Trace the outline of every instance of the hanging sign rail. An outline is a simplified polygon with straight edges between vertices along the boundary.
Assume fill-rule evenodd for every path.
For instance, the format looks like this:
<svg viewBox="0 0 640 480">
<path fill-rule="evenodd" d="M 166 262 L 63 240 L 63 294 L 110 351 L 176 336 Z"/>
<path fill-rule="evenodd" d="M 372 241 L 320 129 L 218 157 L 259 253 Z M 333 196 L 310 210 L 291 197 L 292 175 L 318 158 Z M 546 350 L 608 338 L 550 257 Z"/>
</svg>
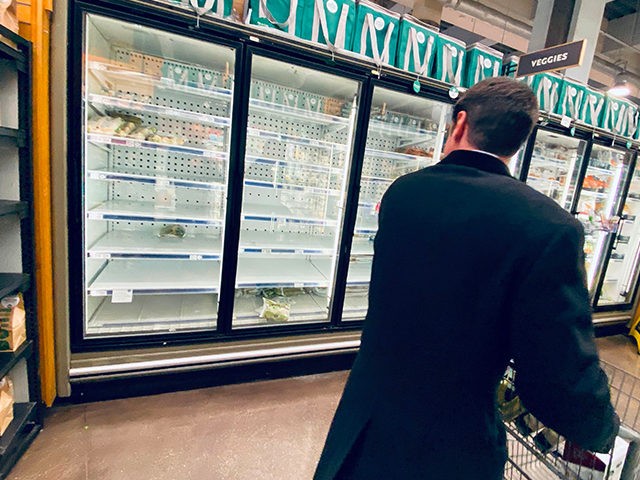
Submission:
<svg viewBox="0 0 640 480">
<path fill-rule="evenodd" d="M 548 71 L 564 69 L 575 66 L 580 65 L 582 62 L 586 40 L 581 40 L 552 47 L 520 56 L 516 77 L 520 77 Z"/>
</svg>

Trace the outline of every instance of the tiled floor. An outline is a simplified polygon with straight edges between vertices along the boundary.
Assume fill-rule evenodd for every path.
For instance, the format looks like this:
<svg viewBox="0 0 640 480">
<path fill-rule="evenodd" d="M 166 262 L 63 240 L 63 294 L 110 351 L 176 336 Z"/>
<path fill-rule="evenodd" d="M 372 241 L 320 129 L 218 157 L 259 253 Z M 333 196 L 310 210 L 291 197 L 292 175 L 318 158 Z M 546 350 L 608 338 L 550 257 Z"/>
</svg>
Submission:
<svg viewBox="0 0 640 480">
<path fill-rule="evenodd" d="M 10 474 L 10 480 L 191 480 L 302 480 L 311 478 L 332 416 L 346 379 L 346 372 L 221 387 L 136 398 L 54 408 L 48 412 L 45 428 Z M 640 358 L 634 342 L 622 335 L 598 340 L 601 357 L 606 361 L 640 377 Z"/>
</svg>

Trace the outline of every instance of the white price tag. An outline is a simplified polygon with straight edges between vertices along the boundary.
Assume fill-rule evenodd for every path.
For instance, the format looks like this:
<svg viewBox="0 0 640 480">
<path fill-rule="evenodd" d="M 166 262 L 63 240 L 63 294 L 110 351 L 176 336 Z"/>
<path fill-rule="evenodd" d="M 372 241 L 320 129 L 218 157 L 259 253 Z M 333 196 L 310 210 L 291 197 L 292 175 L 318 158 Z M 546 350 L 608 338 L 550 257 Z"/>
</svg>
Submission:
<svg viewBox="0 0 640 480">
<path fill-rule="evenodd" d="M 202 260 L 202 255 L 196 254 L 192 254 L 189 256 L 190 260 Z"/>
<path fill-rule="evenodd" d="M 304 283 L 294 283 L 294 288 L 302 288 L 304 287 Z"/>
<path fill-rule="evenodd" d="M 113 290 L 112 295 L 112 300 L 111 298 L 112 303 L 131 303 L 133 298 L 133 294 L 132 290 Z"/>
<path fill-rule="evenodd" d="M 560 123 L 561 123 L 562 126 L 566 128 L 570 127 L 571 123 L 571 118 L 567 116 L 563 116 Z"/>
<path fill-rule="evenodd" d="M 93 220 L 102 220 L 103 218 L 103 214 L 101 213 L 92 212 L 88 212 L 88 219 Z"/>
<path fill-rule="evenodd" d="M 110 259 L 111 257 L 112 256 L 108 253 L 96 252 L 90 252 L 89 255 L 90 258 L 99 259 Z"/>
<path fill-rule="evenodd" d="M 89 295 L 93 297 L 102 297 L 107 295 L 107 292 L 104 290 L 90 290 L 90 291 Z"/>
</svg>

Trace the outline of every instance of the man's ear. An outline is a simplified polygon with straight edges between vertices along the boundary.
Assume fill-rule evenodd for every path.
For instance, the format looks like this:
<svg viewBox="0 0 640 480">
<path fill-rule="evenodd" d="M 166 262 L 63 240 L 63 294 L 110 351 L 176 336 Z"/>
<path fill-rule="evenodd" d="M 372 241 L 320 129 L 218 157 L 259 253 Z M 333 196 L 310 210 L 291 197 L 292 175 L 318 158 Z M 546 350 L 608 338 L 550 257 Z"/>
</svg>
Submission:
<svg viewBox="0 0 640 480">
<path fill-rule="evenodd" d="M 450 135 L 454 137 L 457 142 L 460 142 L 464 136 L 468 127 L 467 118 L 467 111 L 459 111 L 456 117 L 454 125 Z"/>
</svg>

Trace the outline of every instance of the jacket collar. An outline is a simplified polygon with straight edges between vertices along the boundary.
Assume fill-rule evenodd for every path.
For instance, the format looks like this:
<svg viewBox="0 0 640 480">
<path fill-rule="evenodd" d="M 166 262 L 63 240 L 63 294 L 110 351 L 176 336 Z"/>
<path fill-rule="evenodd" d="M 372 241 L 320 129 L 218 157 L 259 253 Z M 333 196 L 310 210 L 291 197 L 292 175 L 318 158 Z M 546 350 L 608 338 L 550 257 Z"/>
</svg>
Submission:
<svg viewBox="0 0 640 480">
<path fill-rule="evenodd" d="M 496 174 L 511 176 L 508 167 L 497 157 L 491 154 L 485 152 L 474 150 L 455 150 L 441 160 L 440 164 L 447 164 L 463 166 L 477 169 Z"/>
</svg>

